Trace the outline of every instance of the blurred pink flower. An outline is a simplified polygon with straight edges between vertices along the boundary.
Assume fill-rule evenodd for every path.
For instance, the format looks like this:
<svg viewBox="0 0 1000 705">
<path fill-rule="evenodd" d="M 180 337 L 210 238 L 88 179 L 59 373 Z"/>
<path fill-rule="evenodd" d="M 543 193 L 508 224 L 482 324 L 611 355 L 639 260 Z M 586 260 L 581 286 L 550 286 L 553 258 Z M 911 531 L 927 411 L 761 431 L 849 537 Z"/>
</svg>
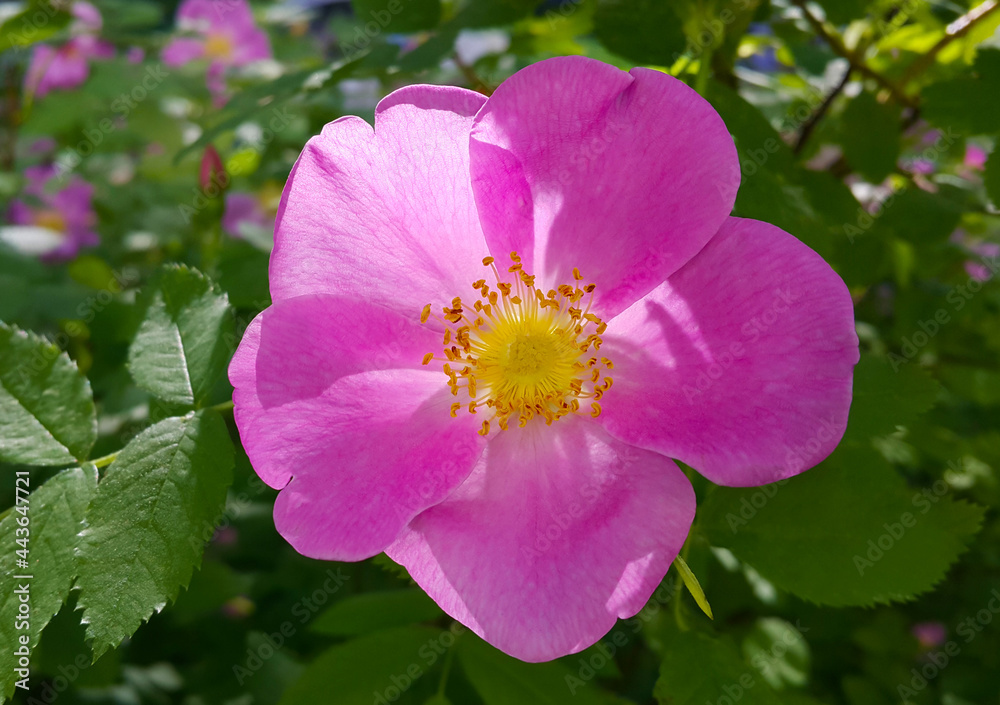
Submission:
<svg viewBox="0 0 1000 705">
<path fill-rule="evenodd" d="M 376 107 L 374 128 L 357 116 L 338 119 L 309 141 L 291 172 L 278 212 L 269 279 L 273 304 L 251 323 L 230 366 L 237 426 L 254 469 L 267 484 L 280 490 L 274 509 L 276 529 L 302 554 L 321 559 L 355 561 L 386 551 L 447 613 L 499 648 L 525 661 L 543 661 L 582 650 L 647 603 L 686 539 L 695 510 L 695 492 L 674 457 L 722 485 L 755 486 L 796 475 L 827 457 L 845 430 L 858 345 L 850 292 L 825 261 L 796 238 L 769 223 L 730 217 L 741 172 L 732 137 L 716 111 L 689 86 L 659 71 L 637 68 L 627 73 L 591 58 L 561 57 L 535 63 L 506 80 L 490 97 L 455 87 L 411 85 L 391 93 Z"/>
<path fill-rule="evenodd" d="M 44 230 L 27 232 L 34 240 L 23 244 L 25 250 L 38 254 L 45 261 L 59 261 L 73 258 L 81 248 L 98 245 L 99 237 L 94 229 L 97 221 L 92 204 L 93 186 L 74 175 L 57 187 L 53 188 L 58 177 L 56 168 L 52 166 L 34 166 L 26 169 L 24 173 L 28 183 L 21 199 L 16 199 L 10 204 L 7 215 L 8 222 L 13 225 L 32 226 Z M 51 235 L 51 242 L 41 239 Z"/>
<path fill-rule="evenodd" d="M 184 0 L 178 9 L 176 21 L 177 29 L 189 35 L 173 38 L 164 49 L 162 55 L 164 62 L 171 66 L 180 66 L 199 60 L 208 60 L 207 80 L 210 91 L 218 101 L 225 97 L 225 87 L 224 75 L 227 69 L 242 66 L 272 57 L 268 35 L 256 26 L 252 12 L 246 0 Z"/>
<path fill-rule="evenodd" d="M 73 2 L 72 11 L 75 19 L 70 29 L 72 36 L 66 43 L 57 48 L 44 44 L 35 45 L 25 79 L 25 90 L 40 99 L 52 90 L 69 90 L 77 87 L 86 81 L 90 72 L 90 59 L 107 59 L 114 56 L 114 47 L 97 36 L 102 26 L 101 16 L 96 7 L 86 2 Z"/>
<path fill-rule="evenodd" d="M 269 216 L 256 196 L 252 194 L 243 192 L 231 192 L 226 195 L 225 209 L 222 221 L 222 228 L 230 236 L 236 238 L 243 238 L 241 230 L 245 225 L 257 228 L 269 229 L 273 224 L 273 215 Z"/>
<path fill-rule="evenodd" d="M 967 144 L 964 160 L 965 166 L 977 170 L 982 170 L 985 166 L 987 155 L 983 149 L 973 144 Z"/>
<path fill-rule="evenodd" d="M 912 634 L 924 649 L 929 649 L 941 646 L 945 641 L 947 637 L 947 630 L 944 624 L 939 621 L 929 621 L 914 624 L 911 629 Z"/>
</svg>

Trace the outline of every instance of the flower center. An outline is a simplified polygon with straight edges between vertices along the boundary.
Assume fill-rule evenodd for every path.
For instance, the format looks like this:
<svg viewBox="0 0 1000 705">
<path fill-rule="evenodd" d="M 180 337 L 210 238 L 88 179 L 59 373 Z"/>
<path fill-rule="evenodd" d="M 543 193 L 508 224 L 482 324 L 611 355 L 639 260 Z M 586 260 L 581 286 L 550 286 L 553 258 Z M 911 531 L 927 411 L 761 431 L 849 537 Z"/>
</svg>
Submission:
<svg viewBox="0 0 1000 705">
<path fill-rule="evenodd" d="M 513 418 L 521 428 L 538 416 L 548 424 L 566 415 L 579 412 L 582 400 L 589 401 L 590 415 L 597 418 L 601 412 L 599 401 L 614 381 L 603 373 L 614 368 L 611 359 L 597 356 L 607 325 L 590 311 L 596 284 L 580 286 L 583 276 L 574 268 L 574 283 L 562 285 L 545 293 L 535 287 L 535 277 L 524 272 L 519 255 L 512 251 L 508 273 L 513 274 L 514 283 L 503 282 L 491 256 L 482 262 L 493 271 L 494 289 L 483 278 L 471 284 L 479 295 L 470 310 L 458 296 L 436 316 L 428 303 L 420 315 L 423 324 L 432 316 L 445 327 L 442 354 L 429 353 L 422 358 L 425 366 L 433 360 L 441 361 L 453 395 L 458 396 L 461 389 L 466 389 L 471 402 L 451 404 L 453 418 L 464 405 L 474 415 L 481 406 L 493 412 L 483 423 L 479 434 L 487 436 L 493 419 L 505 431 Z M 580 303 L 588 296 L 585 307 Z"/>
<path fill-rule="evenodd" d="M 37 212 L 34 218 L 34 222 L 38 226 L 50 229 L 61 233 L 66 230 L 66 221 L 59 211 L 47 209 Z"/>
<path fill-rule="evenodd" d="M 213 59 L 225 59 L 231 56 L 233 47 L 232 43 L 228 37 L 222 34 L 211 34 L 206 37 L 204 52 L 207 57 Z"/>
</svg>

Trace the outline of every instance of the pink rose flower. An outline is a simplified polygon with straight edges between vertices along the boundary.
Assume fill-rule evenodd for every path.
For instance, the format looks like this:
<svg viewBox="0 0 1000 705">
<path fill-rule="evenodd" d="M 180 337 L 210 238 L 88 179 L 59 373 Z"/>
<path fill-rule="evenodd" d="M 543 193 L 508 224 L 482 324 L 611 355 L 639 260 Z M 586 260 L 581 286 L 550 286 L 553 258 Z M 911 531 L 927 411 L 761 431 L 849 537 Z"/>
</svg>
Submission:
<svg viewBox="0 0 1000 705">
<path fill-rule="evenodd" d="M 245 0 L 184 0 L 178 8 L 176 23 L 178 29 L 190 35 L 172 39 L 164 49 L 162 55 L 164 63 L 171 66 L 181 66 L 199 60 L 208 60 L 209 65 L 206 77 L 210 90 L 218 101 L 224 96 L 226 88 L 224 76 L 227 69 L 241 66 L 273 57 L 268 35 L 257 27 L 251 9 Z"/>
<path fill-rule="evenodd" d="M 13 200 L 8 208 L 7 220 L 11 225 L 28 226 L 34 229 L 20 231 L 33 239 L 29 242 L 18 242 L 19 249 L 36 254 L 46 261 L 60 261 L 72 259 L 82 247 L 96 246 L 99 242 L 99 237 L 95 230 L 97 219 L 92 204 L 93 186 L 74 175 L 63 183 L 58 183 L 57 169 L 53 166 L 32 166 L 24 171 L 27 182 L 22 198 Z"/>
<path fill-rule="evenodd" d="M 71 90 L 83 84 L 89 76 L 91 59 L 108 59 L 114 56 L 114 47 L 97 36 L 102 26 L 101 14 L 90 2 L 73 2 L 72 11 L 75 19 L 71 28 L 72 37 L 63 45 L 57 48 L 42 43 L 34 47 L 30 63 L 25 76 L 25 89 L 40 98 L 53 90 Z"/>
<path fill-rule="evenodd" d="M 356 116 L 336 120 L 308 142 L 290 175 L 278 213 L 269 277 L 273 304 L 251 323 L 230 367 L 237 425 L 253 466 L 265 483 L 281 490 L 274 508 L 276 528 L 302 555 L 355 562 L 386 551 L 450 615 L 505 652 L 529 662 L 546 660 L 582 650 L 646 604 L 685 541 L 696 508 L 693 487 L 672 459 L 681 459 L 718 484 L 744 486 L 775 482 L 813 466 L 834 450 L 846 426 L 858 345 L 849 290 L 822 258 L 788 233 L 766 223 L 729 217 L 740 178 L 737 151 L 722 119 L 695 91 L 664 73 L 639 67 L 628 73 L 589 58 L 564 56 L 531 65 L 504 82 L 490 98 L 455 87 L 416 85 L 399 89 L 379 102 L 373 128 Z"/>
</svg>

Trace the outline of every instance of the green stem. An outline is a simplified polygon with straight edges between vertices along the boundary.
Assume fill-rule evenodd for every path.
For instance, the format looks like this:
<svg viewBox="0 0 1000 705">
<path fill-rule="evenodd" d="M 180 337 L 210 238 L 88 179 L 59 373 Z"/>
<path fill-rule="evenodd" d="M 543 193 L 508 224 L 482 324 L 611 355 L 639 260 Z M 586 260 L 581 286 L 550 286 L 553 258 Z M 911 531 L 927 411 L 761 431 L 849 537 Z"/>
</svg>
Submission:
<svg viewBox="0 0 1000 705">
<path fill-rule="evenodd" d="M 454 658 L 455 646 L 448 650 L 445 661 L 441 678 L 438 686 L 437 695 L 443 698 L 444 696 L 446 686 L 451 667 Z"/>
<path fill-rule="evenodd" d="M 117 458 L 119 452 L 115 452 L 87 462 L 100 469 L 109 465 Z"/>
<path fill-rule="evenodd" d="M 710 65 L 713 51 L 712 47 L 706 47 L 699 59 L 699 66 L 697 75 L 695 81 L 695 89 L 699 95 L 704 96 L 706 92 L 711 71 Z"/>
</svg>

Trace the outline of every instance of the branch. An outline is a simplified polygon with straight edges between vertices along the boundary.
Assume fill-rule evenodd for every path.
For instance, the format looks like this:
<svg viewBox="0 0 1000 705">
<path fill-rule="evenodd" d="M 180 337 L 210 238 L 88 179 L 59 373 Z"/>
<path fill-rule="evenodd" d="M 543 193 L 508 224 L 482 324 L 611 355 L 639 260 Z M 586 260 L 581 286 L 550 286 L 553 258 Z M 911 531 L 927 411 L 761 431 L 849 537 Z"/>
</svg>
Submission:
<svg viewBox="0 0 1000 705">
<path fill-rule="evenodd" d="M 805 0 L 793 0 L 794 4 L 802 11 L 805 17 L 815 31 L 830 47 L 834 53 L 848 61 L 852 71 L 856 71 L 866 77 L 871 79 L 890 92 L 894 99 L 906 106 L 912 108 L 916 108 L 917 104 L 916 100 L 908 96 L 893 82 L 867 65 L 863 59 L 848 49 L 841 38 L 834 32 L 828 29 L 821 20 L 814 15 L 808 8 Z"/>
<path fill-rule="evenodd" d="M 933 64 L 937 55 L 952 42 L 968 34 L 974 26 L 1000 8 L 1000 4 L 995 0 L 987 0 L 980 5 L 974 8 L 947 26 L 945 35 L 929 50 L 911 63 L 904 72 L 901 81 L 901 85 L 905 86 Z"/>
<path fill-rule="evenodd" d="M 853 69 L 849 66 L 842 79 L 837 85 L 829 94 L 809 119 L 803 124 L 793 150 L 795 154 L 800 153 L 809 137 L 818 123 L 824 116 L 835 99 L 843 90 L 846 87 Z"/>
</svg>

